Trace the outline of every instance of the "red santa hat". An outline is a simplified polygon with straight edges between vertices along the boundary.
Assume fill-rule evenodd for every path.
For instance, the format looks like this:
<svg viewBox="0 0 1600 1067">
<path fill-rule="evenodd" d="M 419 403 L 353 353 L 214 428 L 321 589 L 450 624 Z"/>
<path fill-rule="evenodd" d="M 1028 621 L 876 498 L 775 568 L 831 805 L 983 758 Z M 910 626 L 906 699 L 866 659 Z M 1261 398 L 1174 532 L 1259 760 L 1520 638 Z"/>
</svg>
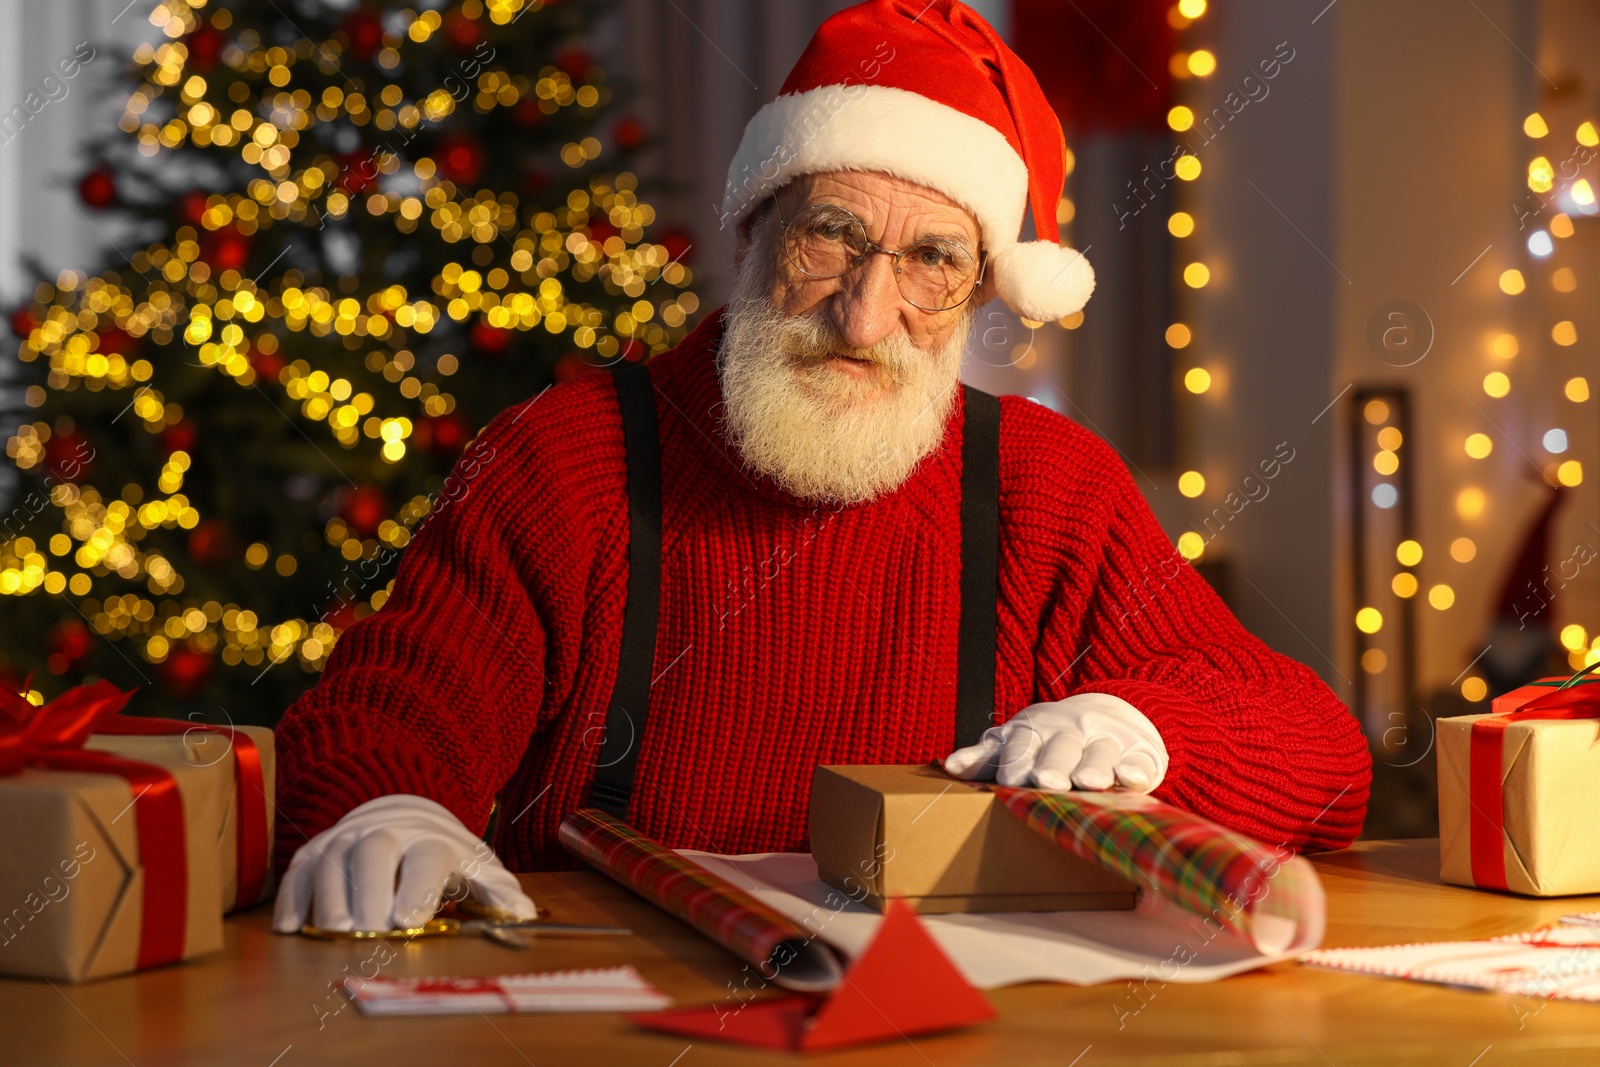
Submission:
<svg viewBox="0 0 1600 1067">
<path fill-rule="evenodd" d="M 839 170 L 884 172 L 939 191 L 966 209 L 978 221 L 998 295 L 1015 313 L 1034 320 L 1054 320 L 1081 309 L 1094 289 L 1094 273 L 1081 253 L 1061 246 L 1056 214 L 1065 176 L 1065 142 L 1061 126 L 1032 73 L 974 10 L 954 0 L 870 0 L 834 14 L 822 24 L 788 76 L 778 96 L 750 119 L 730 168 L 723 206 L 724 222 L 740 222 L 776 190 L 800 175 Z M 1037 240 L 1019 241 L 1024 216 L 1031 206 Z"/>
</svg>

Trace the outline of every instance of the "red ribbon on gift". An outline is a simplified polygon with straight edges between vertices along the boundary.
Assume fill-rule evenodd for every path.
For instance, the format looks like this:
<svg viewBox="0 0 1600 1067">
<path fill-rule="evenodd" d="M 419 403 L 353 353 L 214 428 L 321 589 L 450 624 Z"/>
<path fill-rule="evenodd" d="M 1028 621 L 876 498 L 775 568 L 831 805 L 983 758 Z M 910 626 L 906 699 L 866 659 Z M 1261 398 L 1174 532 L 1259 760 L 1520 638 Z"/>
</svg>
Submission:
<svg viewBox="0 0 1600 1067">
<path fill-rule="evenodd" d="M 89 736 L 117 716 L 130 697 L 105 680 L 75 688 L 43 706 L 36 706 L 8 689 L 0 689 L 0 775 L 19 775 L 26 767 L 118 775 L 130 783 L 144 877 L 140 938 L 135 967 L 142 969 L 182 959 L 187 920 L 187 851 L 183 807 L 176 780 L 165 768 L 82 747 Z"/>
<path fill-rule="evenodd" d="M 234 755 L 234 776 L 238 805 L 235 829 L 235 843 L 238 876 L 235 897 L 229 911 L 253 905 L 260 895 L 267 876 L 269 845 L 266 828 L 266 798 L 260 753 L 253 740 L 244 732 L 225 726 L 166 719 L 117 716 L 97 723 L 93 732 L 111 735 L 176 735 L 195 730 L 227 736 Z"/>
<path fill-rule="evenodd" d="M 1509 725 L 1519 721 L 1600 719 L 1600 678 L 1580 683 L 1579 679 L 1600 667 L 1596 662 L 1551 691 L 1524 704 L 1513 711 L 1488 715 L 1472 723 L 1469 753 L 1469 788 L 1471 807 L 1469 818 L 1472 882 L 1480 888 L 1507 889 L 1504 838 L 1503 761 L 1505 731 Z"/>
</svg>

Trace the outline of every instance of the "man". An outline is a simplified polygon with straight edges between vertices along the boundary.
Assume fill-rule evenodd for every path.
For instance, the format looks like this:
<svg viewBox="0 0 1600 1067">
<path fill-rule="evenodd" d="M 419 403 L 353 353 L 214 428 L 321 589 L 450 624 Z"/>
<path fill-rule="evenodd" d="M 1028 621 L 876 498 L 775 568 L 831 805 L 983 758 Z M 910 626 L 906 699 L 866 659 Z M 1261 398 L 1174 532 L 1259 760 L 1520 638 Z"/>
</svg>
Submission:
<svg viewBox="0 0 1600 1067">
<path fill-rule="evenodd" d="M 508 870 L 573 866 L 555 839 L 565 813 L 599 802 L 666 844 L 733 853 L 805 849 L 809 782 L 818 763 L 944 763 L 953 774 L 1014 784 L 1146 791 L 1270 842 L 1304 850 L 1347 845 L 1363 822 L 1371 765 L 1357 724 L 1316 675 L 1250 637 L 1166 539 L 1110 447 L 1037 403 L 963 391 L 957 373 L 976 309 L 995 294 L 1023 316 L 1051 320 L 1081 308 L 1094 283 L 1083 257 L 1059 245 L 1054 214 L 1065 170 L 1061 130 L 1031 74 L 970 9 L 949 0 L 872 0 L 825 22 L 776 99 L 752 119 L 731 170 L 724 215 L 741 227 L 736 293 L 677 347 L 634 374 L 584 376 L 511 408 L 486 429 L 457 473 L 460 491 L 427 522 L 404 557 L 388 604 L 342 637 L 318 686 L 289 711 L 280 729 L 281 862 L 289 858 L 274 925 L 367 929 L 414 924 L 463 887 L 490 904 L 528 915 L 533 907 Z M 479 839 L 499 798 L 493 851 Z M 1039 241 L 1017 240 L 1029 206 Z"/>
</svg>

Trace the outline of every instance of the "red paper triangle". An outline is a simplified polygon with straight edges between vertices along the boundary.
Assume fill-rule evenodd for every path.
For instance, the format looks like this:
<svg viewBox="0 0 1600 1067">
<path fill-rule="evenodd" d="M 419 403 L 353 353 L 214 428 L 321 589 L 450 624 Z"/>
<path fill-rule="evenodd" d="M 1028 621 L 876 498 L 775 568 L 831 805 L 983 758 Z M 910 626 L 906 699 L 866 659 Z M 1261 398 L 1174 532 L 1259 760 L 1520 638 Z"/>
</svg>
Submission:
<svg viewBox="0 0 1600 1067">
<path fill-rule="evenodd" d="M 957 1027 L 994 1018 L 994 1010 L 982 993 L 970 985 L 926 932 L 912 908 L 898 900 L 891 900 L 877 935 L 846 973 L 842 983 L 819 1008 L 800 1040 L 800 1049 L 813 1050 Z"/>
<path fill-rule="evenodd" d="M 746 1003 L 735 1008 L 717 1003 L 631 1017 L 646 1028 L 767 1047 L 811 1051 L 899 1038 L 963 1026 L 993 1018 L 994 1010 L 982 993 L 970 985 L 929 936 L 912 909 L 901 901 L 891 901 L 876 936 L 846 973 L 840 985 L 826 999 L 800 995 Z"/>
</svg>

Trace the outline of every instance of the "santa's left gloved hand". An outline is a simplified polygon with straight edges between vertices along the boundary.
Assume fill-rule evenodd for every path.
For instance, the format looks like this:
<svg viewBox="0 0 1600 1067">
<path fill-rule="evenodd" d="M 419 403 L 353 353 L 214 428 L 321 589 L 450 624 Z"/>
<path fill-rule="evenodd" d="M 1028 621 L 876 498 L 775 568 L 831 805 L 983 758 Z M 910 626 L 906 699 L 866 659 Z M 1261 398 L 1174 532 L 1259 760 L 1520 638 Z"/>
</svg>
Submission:
<svg viewBox="0 0 1600 1067">
<path fill-rule="evenodd" d="M 968 780 L 996 780 L 1000 785 L 1037 788 L 1053 791 L 1109 789 L 1115 785 L 1137 792 L 1150 792 L 1160 784 L 1169 766 L 1168 754 L 1157 729 L 1143 714 L 1121 698 L 1101 693 L 1083 693 L 1058 701 L 1029 705 L 1004 724 L 986 730 L 977 744 L 955 750 L 942 763 L 949 774 Z"/>
</svg>

